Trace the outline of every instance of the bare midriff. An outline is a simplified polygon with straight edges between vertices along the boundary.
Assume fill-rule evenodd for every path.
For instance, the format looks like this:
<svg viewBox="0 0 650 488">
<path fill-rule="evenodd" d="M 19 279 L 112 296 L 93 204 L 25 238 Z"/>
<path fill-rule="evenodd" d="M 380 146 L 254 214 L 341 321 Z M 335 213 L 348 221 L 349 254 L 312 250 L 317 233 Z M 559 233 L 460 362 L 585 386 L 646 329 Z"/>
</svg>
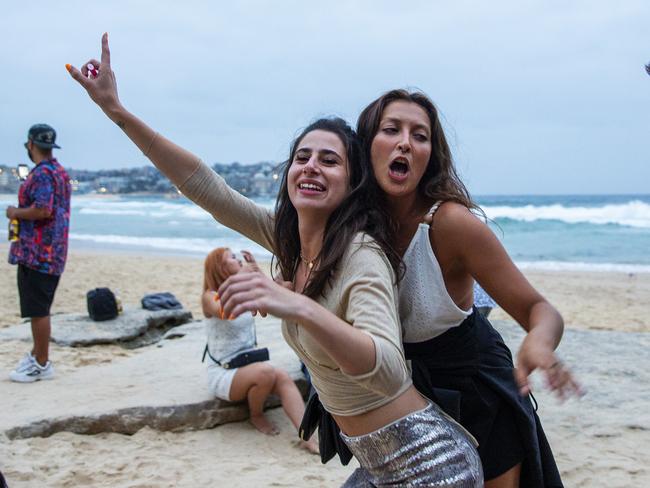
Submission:
<svg viewBox="0 0 650 488">
<path fill-rule="evenodd" d="M 331 415 L 334 419 L 343 433 L 349 436 L 357 436 L 367 434 L 377 430 L 412 413 L 423 409 L 428 405 L 428 401 L 412 386 L 401 395 L 385 405 L 365 413 L 358 415 L 349 416 Z"/>
</svg>

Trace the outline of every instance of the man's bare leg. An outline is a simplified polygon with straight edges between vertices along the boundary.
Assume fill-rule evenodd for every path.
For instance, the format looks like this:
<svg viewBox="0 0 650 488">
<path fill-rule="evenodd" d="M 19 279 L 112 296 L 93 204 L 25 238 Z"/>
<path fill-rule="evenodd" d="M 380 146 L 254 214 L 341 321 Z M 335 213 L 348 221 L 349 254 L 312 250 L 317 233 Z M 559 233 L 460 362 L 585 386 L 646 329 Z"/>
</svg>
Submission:
<svg viewBox="0 0 650 488">
<path fill-rule="evenodd" d="M 45 366 L 49 358 L 49 344 L 51 332 L 51 327 L 50 316 L 46 316 L 44 317 L 31 317 L 31 324 L 34 346 L 32 352 L 33 357 L 36 359 L 39 365 Z"/>
</svg>

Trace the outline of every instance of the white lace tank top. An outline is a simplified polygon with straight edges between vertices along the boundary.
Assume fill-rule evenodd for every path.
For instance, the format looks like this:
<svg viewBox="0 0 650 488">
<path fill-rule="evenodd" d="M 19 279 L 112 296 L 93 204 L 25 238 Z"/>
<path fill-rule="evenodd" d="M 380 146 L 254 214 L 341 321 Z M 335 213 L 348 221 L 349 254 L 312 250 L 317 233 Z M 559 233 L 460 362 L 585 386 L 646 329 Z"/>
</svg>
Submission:
<svg viewBox="0 0 650 488">
<path fill-rule="evenodd" d="M 214 317 L 204 319 L 208 349 L 211 356 L 221 362 L 227 361 L 237 354 L 255 348 L 256 343 L 255 332 L 255 324 L 254 319 L 251 313 L 247 312 L 232 320 L 224 320 Z"/>
<path fill-rule="evenodd" d="M 459 308 L 453 301 L 446 290 L 441 269 L 430 244 L 429 235 L 429 228 L 427 224 L 421 223 L 418 228 L 403 258 L 406 268 L 406 272 L 398 287 L 399 310 L 403 332 L 403 342 L 408 343 L 422 342 L 431 339 L 460 324 L 472 313 L 472 309 L 466 311 Z M 439 202 L 431 209 L 430 215 L 436 212 Z"/>
</svg>

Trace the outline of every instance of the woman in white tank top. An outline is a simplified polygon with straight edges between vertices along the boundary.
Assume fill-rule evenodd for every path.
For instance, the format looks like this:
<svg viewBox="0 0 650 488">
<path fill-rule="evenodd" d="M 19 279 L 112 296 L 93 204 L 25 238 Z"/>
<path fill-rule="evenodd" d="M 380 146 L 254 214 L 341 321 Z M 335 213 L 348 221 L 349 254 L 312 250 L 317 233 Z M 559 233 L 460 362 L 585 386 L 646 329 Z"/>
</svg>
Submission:
<svg viewBox="0 0 650 488">
<path fill-rule="evenodd" d="M 561 339 L 563 328 L 562 316 L 528 282 L 512 262 L 490 229 L 472 213 L 478 210 L 456 173 L 449 148 L 434 105 L 425 94 L 394 89 L 372 102 L 360 115 L 357 130 L 397 229 L 396 246 L 403 255 L 406 271 L 398 292 L 406 358 L 412 360 L 414 385 L 438 402 L 477 438 L 487 487 L 545 487 L 562 485 L 551 451 L 529 397 L 528 375 L 535 369 L 543 370 L 550 386 L 561 396 L 580 391 L 571 374 L 554 352 Z M 516 371 L 509 351 L 500 336 L 482 316 L 473 310 L 472 288 L 475 279 L 528 333 L 519 351 Z"/>
</svg>

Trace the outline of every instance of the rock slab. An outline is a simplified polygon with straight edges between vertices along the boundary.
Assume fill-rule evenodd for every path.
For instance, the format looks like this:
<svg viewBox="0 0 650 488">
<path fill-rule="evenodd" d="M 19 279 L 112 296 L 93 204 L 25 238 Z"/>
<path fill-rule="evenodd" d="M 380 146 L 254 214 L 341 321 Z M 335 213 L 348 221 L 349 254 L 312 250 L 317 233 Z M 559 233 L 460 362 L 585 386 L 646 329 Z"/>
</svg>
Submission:
<svg viewBox="0 0 650 488">
<path fill-rule="evenodd" d="M 0 431 L 10 439 L 48 436 L 64 431 L 85 434 L 105 432 L 132 434 L 145 426 L 162 431 L 198 430 L 248 418 L 249 412 L 245 402 L 236 404 L 215 399 L 208 390 L 206 367 L 201 361 L 205 340 L 204 323 L 192 322 L 173 329 L 157 344 L 135 350 L 110 362 L 85 366 L 58 376 L 53 380 L 26 385 L 13 383 L 6 379 L 0 380 L 0 412 L 11 412 L 11 415 L 0 415 Z M 278 318 L 257 319 L 257 333 L 260 346 L 269 348 L 272 364 L 287 370 L 303 394 L 307 394 L 307 383 L 301 372 L 298 359 L 282 338 Z M 278 399 L 272 396 L 267 402 L 268 408 L 279 405 Z"/>
<path fill-rule="evenodd" d="M 59 345 L 72 347 L 87 346 L 102 344 L 118 344 L 128 348 L 140 347 L 157 342 L 171 328 L 184 324 L 192 320 L 192 313 L 186 309 L 151 311 L 140 308 L 128 308 L 114 319 L 100 322 L 93 321 L 88 315 L 80 314 L 60 314 L 51 316 L 52 326 L 51 340 Z M 24 340 L 31 341 L 31 330 L 25 323 L 0 330 L 0 340 Z"/>
</svg>

